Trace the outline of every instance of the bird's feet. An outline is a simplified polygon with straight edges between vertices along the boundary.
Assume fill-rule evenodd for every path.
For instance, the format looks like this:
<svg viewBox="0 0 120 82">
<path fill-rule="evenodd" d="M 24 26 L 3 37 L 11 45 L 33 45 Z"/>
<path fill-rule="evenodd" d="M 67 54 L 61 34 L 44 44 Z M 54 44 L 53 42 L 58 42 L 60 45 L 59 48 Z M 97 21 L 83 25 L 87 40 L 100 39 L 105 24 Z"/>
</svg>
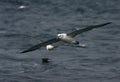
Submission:
<svg viewBox="0 0 120 82">
<path fill-rule="evenodd" d="M 78 45 L 77 46 L 77 47 L 84 48 L 86 48 L 88 46 L 84 44 L 80 44 Z"/>
</svg>

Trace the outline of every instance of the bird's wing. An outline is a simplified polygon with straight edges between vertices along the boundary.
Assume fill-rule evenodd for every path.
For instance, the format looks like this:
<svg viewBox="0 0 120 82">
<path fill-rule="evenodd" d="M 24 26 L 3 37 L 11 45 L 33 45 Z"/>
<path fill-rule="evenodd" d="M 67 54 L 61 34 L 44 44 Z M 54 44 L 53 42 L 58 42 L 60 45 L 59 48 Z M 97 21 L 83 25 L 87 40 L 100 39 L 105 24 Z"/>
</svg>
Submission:
<svg viewBox="0 0 120 82">
<path fill-rule="evenodd" d="M 33 51 L 42 47 L 46 46 L 46 45 L 54 43 L 60 41 L 60 39 L 56 38 L 52 38 L 54 39 L 51 39 L 47 41 L 43 42 L 33 46 L 28 49 L 21 52 L 21 53 L 25 53 L 28 52 Z"/>
<path fill-rule="evenodd" d="M 82 29 L 76 30 L 70 33 L 68 33 L 66 34 L 72 37 L 74 37 L 79 34 L 93 29 L 96 28 L 98 28 L 112 23 L 110 22 L 106 22 L 108 23 L 104 23 L 96 25 L 92 25 Z"/>
</svg>

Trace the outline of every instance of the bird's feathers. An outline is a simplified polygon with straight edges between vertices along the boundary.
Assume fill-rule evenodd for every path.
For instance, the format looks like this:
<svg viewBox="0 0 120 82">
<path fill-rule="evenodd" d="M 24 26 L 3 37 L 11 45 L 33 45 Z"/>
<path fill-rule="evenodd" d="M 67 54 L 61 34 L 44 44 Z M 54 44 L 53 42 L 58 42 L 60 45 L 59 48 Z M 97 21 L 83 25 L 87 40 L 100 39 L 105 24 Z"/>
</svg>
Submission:
<svg viewBox="0 0 120 82">
<path fill-rule="evenodd" d="M 53 43 L 60 41 L 60 39 L 56 38 L 52 38 L 54 39 L 51 39 L 47 41 L 43 42 L 33 46 L 26 50 L 25 50 L 22 52 L 20 53 L 24 53 L 32 51 L 40 48 Z"/>
<path fill-rule="evenodd" d="M 76 30 L 67 34 L 68 35 L 72 37 L 76 37 L 75 36 L 84 32 L 89 31 L 95 28 L 99 28 L 106 25 L 111 24 L 111 22 L 109 22 L 105 23 L 96 25 L 89 26 L 87 27 L 82 29 Z"/>
<path fill-rule="evenodd" d="M 74 32 L 67 33 L 67 35 L 71 37 L 75 37 L 77 35 L 87 31 L 91 30 L 95 28 L 98 28 L 112 23 L 110 22 L 105 23 L 96 25 L 89 26 L 85 28 L 78 30 L 72 31 Z M 41 48 L 41 47 L 45 47 L 47 45 L 58 42 L 59 40 L 60 42 L 60 39 L 56 37 L 56 38 L 51 39 L 47 41 L 40 43 L 34 46 L 29 48 L 30 49 L 25 50 L 22 52 L 20 53 L 24 53 L 28 52 Z"/>
</svg>

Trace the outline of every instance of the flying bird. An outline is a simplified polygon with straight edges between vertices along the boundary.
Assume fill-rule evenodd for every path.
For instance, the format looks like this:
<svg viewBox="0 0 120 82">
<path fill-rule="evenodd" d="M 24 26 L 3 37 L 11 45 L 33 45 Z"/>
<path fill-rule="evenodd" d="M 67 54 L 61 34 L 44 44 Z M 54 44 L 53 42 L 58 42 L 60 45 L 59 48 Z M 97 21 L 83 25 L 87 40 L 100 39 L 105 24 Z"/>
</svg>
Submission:
<svg viewBox="0 0 120 82">
<path fill-rule="evenodd" d="M 75 40 L 74 37 L 77 36 L 77 35 L 90 30 L 97 28 L 102 27 L 106 25 L 111 24 L 111 22 L 106 22 L 108 23 L 103 23 L 101 24 L 88 26 L 82 29 L 76 30 L 69 33 L 63 33 L 57 34 L 57 36 L 56 37 L 46 41 L 33 46 L 21 52 L 22 53 L 24 53 L 36 50 L 37 49 L 39 49 L 43 47 L 46 47 L 47 50 L 52 50 L 57 47 L 52 45 L 52 44 L 57 42 L 61 41 L 71 44 L 79 45 L 79 41 Z"/>
</svg>

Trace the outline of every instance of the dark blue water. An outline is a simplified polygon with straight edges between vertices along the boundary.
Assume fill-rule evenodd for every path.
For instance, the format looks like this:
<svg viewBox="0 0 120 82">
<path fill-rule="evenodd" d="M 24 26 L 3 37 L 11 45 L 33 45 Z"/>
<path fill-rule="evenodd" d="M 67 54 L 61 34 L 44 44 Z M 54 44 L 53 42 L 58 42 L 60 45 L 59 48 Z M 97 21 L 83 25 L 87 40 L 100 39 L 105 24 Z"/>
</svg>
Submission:
<svg viewBox="0 0 120 82">
<path fill-rule="evenodd" d="M 0 0 L 0 82 L 119 82 L 120 80 L 120 0 Z M 57 33 L 66 32 L 70 32 L 75 29 L 84 27 L 90 25 L 104 23 L 107 22 L 113 22 L 113 23 L 102 28 L 97 29 L 87 32 L 76 37 L 76 39 L 82 43 L 86 44 L 89 47 L 85 48 L 80 48 L 64 46 L 61 46 L 53 51 L 49 52 L 44 49 L 38 50 L 24 54 L 18 53 L 32 46 L 33 45 L 45 40 L 55 37 Z M 51 58 L 51 62 L 47 64 L 43 64 L 41 59 L 45 57 Z M 24 5 L 27 7 L 24 9 L 19 9 L 20 5 Z"/>
</svg>

